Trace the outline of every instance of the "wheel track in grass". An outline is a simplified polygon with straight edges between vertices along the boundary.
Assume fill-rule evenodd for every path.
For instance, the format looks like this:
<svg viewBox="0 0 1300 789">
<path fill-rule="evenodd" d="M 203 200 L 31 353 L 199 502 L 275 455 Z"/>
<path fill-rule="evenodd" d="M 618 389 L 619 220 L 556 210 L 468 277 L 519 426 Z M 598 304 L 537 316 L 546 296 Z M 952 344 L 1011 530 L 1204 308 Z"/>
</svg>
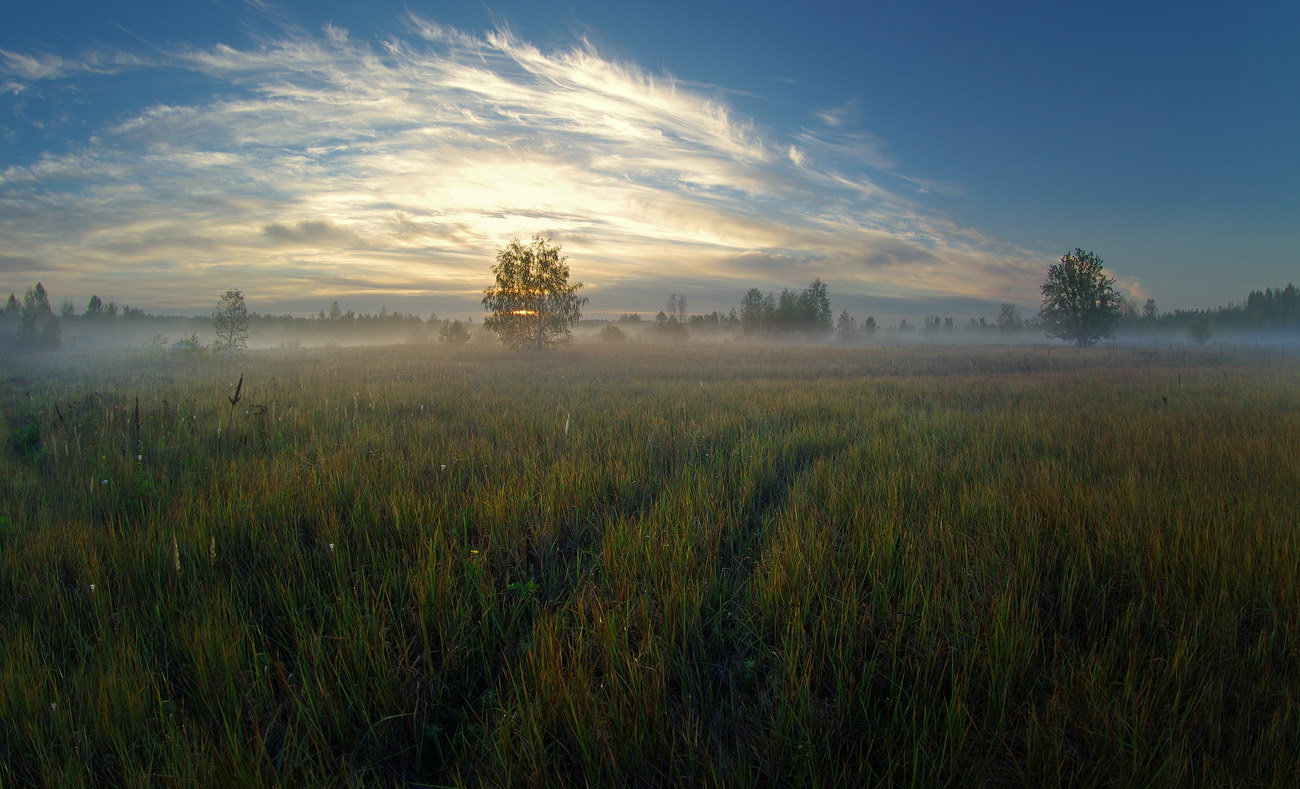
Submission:
<svg viewBox="0 0 1300 789">
<path fill-rule="evenodd" d="M 716 620 L 717 626 L 709 635 L 714 644 L 715 681 L 724 687 L 733 704 L 738 703 L 744 687 L 756 684 L 755 670 L 760 656 L 752 652 L 758 638 L 748 620 L 747 608 L 750 597 L 746 592 L 755 565 L 766 550 L 772 536 L 774 523 L 789 502 L 791 494 L 817 463 L 832 461 L 848 448 L 849 440 L 833 428 L 827 432 L 792 441 L 783 448 L 770 475 L 760 480 L 750 492 L 745 508 L 743 526 L 723 541 L 717 562 L 720 593 L 725 606 Z M 734 732 L 738 716 L 725 714 L 719 704 L 713 730 L 731 729 L 739 742 L 739 732 Z"/>
<path fill-rule="evenodd" d="M 550 625 L 537 643 L 496 655 L 494 688 L 502 698 L 535 699 L 558 681 L 578 693 L 605 694 L 606 671 L 639 671 L 628 664 L 618 668 L 601 664 L 599 643 L 581 633 L 595 622 L 604 605 L 654 611 L 644 633 L 634 630 L 629 641 L 653 638 L 667 663 L 662 699 L 668 716 L 659 722 L 673 730 L 696 729 L 720 741 L 714 750 L 738 768 L 742 763 L 745 738 L 734 715 L 758 683 L 753 667 L 760 656 L 746 610 L 748 580 L 771 535 L 771 527 L 808 471 L 821 461 L 835 457 L 851 444 L 835 424 L 802 414 L 773 428 L 753 416 L 692 441 L 679 442 L 671 463 L 663 463 L 652 496 L 641 499 L 638 506 L 612 506 L 594 516 L 570 555 L 594 557 L 564 578 L 562 595 L 552 589 L 546 616 Z M 506 752 L 514 751 L 519 732 L 537 732 L 573 758 L 547 767 L 553 780 L 591 774 L 578 755 L 582 741 L 571 738 L 586 727 L 576 729 L 504 703 L 502 709 Z M 564 655 L 594 673 L 587 675 L 535 673 L 529 666 L 554 652 L 556 632 L 562 632 Z M 690 778 L 675 769 L 672 753 L 642 754 L 630 768 Z M 664 552 L 675 555 L 656 570 L 634 557 Z M 534 608 L 521 641 L 532 641 L 544 610 Z M 731 484 L 711 501 L 700 492 L 715 479 Z M 619 703 L 611 699 L 587 711 L 597 719 L 614 712 Z M 681 629 L 661 629 L 655 621 L 672 621 L 684 613 L 692 623 Z M 601 547 L 616 533 L 620 535 L 613 555 Z M 593 594 L 603 601 L 602 608 L 588 611 Z M 682 588 L 690 590 L 685 598 L 672 598 Z M 617 557 L 633 557 L 631 566 Z"/>
<path fill-rule="evenodd" d="M 465 702 L 455 720 L 449 721 L 448 737 L 465 742 L 480 735 L 490 738 L 495 715 L 509 714 L 504 700 L 510 696 L 511 670 L 523 664 L 534 640 L 534 631 L 542 614 L 566 608 L 582 585 L 599 565 L 602 545 L 611 523 L 641 518 L 656 510 L 665 494 L 675 489 L 675 482 L 702 459 L 731 457 L 737 448 L 741 433 L 734 425 L 723 425 L 720 431 L 654 435 L 650 452 L 656 473 L 627 482 L 611 482 L 607 476 L 598 476 L 582 497 L 567 504 L 568 514 L 554 520 L 550 529 L 534 529 L 523 537 L 526 550 L 522 561 L 511 560 L 506 571 L 496 580 L 496 597 L 524 612 L 513 622 L 513 638 L 500 642 L 504 648 L 488 655 L 488 666 L 464 693 Z"/>
<path fill-rule="evenodd" d="M 749 621 L 747 589 L 753 570 L 770 543 L 774 524 L 807 474 L 820 462 L 831 461 L 848 449 L 851 443 L 834 419 L 823 420 L 803 417 L 781 427 L 775 436 L 768 430 L 736 446 L 733 457 L 719 459 L 705 472 L 719 479 L 744 483 L 720 507 L 725 513 L 717 535 L 716 551 L 709 557 L 700 604 L 700 628 L 697 638 L 689 639 L 670 674 L 668 693 L 683 722 L 692 721 L 712 740 L 723 774 L 746 769 L 744 706 L 762 686 L 760 638 Z M 736 455 L 746 458 L 745 464 L 736 463 Z M 706 507 L 705 518 L 716 515 Z"/>
</svg>

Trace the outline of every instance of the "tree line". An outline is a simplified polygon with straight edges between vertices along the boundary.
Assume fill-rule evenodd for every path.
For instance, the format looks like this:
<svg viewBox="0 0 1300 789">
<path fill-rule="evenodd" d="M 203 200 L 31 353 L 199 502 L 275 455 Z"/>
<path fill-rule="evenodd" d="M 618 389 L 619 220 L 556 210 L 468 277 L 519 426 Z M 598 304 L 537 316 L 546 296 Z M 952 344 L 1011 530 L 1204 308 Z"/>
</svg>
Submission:
<svg viewBox="0 0 1300 789">
<path fill-rule="evenodd" d="M 938 340 L 961 331 L 1013 337 L 1036 332 L 1085 346 L 1121 331 L 1166 335 L 1181 333 L 1193 342 L 1205 342 L 1217 332 L 1232 333 L 1251 331 L 1300 332 L 1300 293 L 1294 285 L 1251 291 L 1244 302 L 1208 310 L 1178 310 L 1162 314 L 1152 298 L 1139 307 L 1115 290 L 1097 254 L 1076 248 L 1050 267 L 1042 287 L 1043 303 L 1037 315 L 1022 317 L 1016 304 L 1004 303 L 991 323 L 982 317 L 959 324 L 953 317 L 924 316 L 921 328 L 905 319 L 883 329 L 870 314 L 861 323 L 846 310 L 833 317 L 828 286 L 819 278 L 800 291 L 785 288 L 778 294 L 750 287 L 731 311 L 690 315 L 685 294 L 673 293 L 651 323 L 637 314 L 626 314 L 601 329 L 601 340 L 626 340 L 626 330 L 637 329 L 661 341 L 680 342 L 695 332 L 734 334 L 749 339 L 791 339 L 804 342 L 834 341 L 847 344 L 869 341 L 885 330 L 897 337 L 917 333 Z M 64 323 L 104 329 L 116 323 L 138 326 L 153 324 L 194 329 L 175 342 L 160 333 L 150 339 L 153 346 L 192 350 L 206 347 L 198 335 L 210 328 L 215 334 L 213 349 L 245 348 L 250 330 L 321 341 L 395 339 L 461 344 L 471 339 L 474 323 L 382 311 L 378 315 L 344 310 L 337 301 L 313 317 L 262 315 L 248 311 L 240 290 L 223 293 L 212 316 L 189 318 L 147 315 L 144 311 L 92 296 L 81 315 L 67 299 L 56 316 L 44 285 L 38 282 L 20 298 L 11 293 L 0 313 L 0 349 L 39 351 L 60 348 Z M 491 313 L 482 326 L 508 345 L 535 350 L 566 342 L 588 299 L 577 295 L 583 283 L 569 283 L 569 267 L 558 246 L 539 236 L 527 245 L 514 241 L 499 253 L 493 271 L 496 283 L 484 291 L 483 306 Z"/>
<path fill-rule="evenodd" d="M 413 314 L 381 310 L 378 314 L 342 308 L 338 302 L 310 317 L 264 314 L 247 310 L 241 291 L 229 291 L 220 297 L 212 314 L 194 316 L 156 314 L 92 296 L 81 312 L 66 298 L 58 311 L 52 309 L 50 295 L 42 283 L 35 284 L 21 299 L 12 293 L 0 311 L 0 351 L 48 351 L 66 347 L 92 347 L 106 344 L 108 338 L 118 338 L 132 345 L 183 350 L 245 346 L 249 335 L 280 338 L 283 344 L 304 343 L 430 342 L 441 341 L 452 343 L 468 341 L 475 328 L 472 320 L 445 319 L 431 313 L 426 319 Z"/>
<path fill-rule="evenodd" d="M 659 312 L 651 322 L 644 321 L 638 313 L 623 314 L 614 325 L 618 332 L 602 332 L 602 339 L 624 339 L 623 329 L 642 329 L 656 339 L 663 341 L 683 341 L 694 332 L 709 333 L 725 332 L 739 334 L 749 338 L 794 338 L 812 341 L 824 340 L 834 332 L 828 286 L 818 278 L 800 293 L 784 288 L 780 295 L 752 288 L 742 298 L 740 305 L 726 313 L 717 310 L 704 314 L 688 314 L 686 294 L 674 293 L 669 296 L 667 308 Z"/>
</svg>

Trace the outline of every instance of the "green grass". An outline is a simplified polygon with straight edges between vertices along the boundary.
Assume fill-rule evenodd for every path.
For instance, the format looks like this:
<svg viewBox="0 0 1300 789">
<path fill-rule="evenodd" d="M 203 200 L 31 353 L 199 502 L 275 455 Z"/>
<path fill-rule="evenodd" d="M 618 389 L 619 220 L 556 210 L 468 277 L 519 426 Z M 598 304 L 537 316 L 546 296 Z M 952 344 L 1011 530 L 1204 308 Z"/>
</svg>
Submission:
<svg viewBox="0 0 1300 789">
<path fill-rule="evenodd" d="M 1213 350 L 586 348 L 535 356 L 450 349 L 391 348 L 251 353 L 231 359 L 133 355 L 12 363 L 0 388 L 5 433 L 0 462 L 0 780 L 5 785 L 826 785 L 1294 785 L 1300 748 L 1300 367 L 1294 354 Z M 233 409 L 227 400 L 244 374 L 244 399 Z"/>
</svg>

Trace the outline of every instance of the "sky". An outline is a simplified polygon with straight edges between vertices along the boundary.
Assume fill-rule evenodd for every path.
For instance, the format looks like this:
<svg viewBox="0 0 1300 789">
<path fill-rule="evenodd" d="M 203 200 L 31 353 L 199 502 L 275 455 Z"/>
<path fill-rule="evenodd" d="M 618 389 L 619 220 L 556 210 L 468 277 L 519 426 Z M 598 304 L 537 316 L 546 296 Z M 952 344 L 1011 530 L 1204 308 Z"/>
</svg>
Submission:
<svg viewBox="0 0 1300 789">
<path fill-rule="evenodd" d="M 1131 299 L 1154 298 L 1161 309 L 1213 307 L 1300 278 L 1300 67 L 1295 59 L 1300 3 L 802 2 L 373 2 L 237 0 L 44 2 L 13 3 L 0 30 L 0 291 L 19 294 L 37 281 L 81 309 L 92 294 L 159 314 L 203 314 L 229 288 L 240 288 L 258 313 L 314 314 L 337 300 L 347 309 L 477 317 L 495 254 L 511 240 L 542 235 L 561 245 L 593 318 L 659 311 L 672 293 L 686 294 L 691 313 L 730 309 L 751 286 L 771 292 L 826 281 L 834 309 L 879 319 L 995 316 L 1002 301 L 1034 313 L 1047 266 L 1076 246 L 1096 252 Z"/>
</svg>

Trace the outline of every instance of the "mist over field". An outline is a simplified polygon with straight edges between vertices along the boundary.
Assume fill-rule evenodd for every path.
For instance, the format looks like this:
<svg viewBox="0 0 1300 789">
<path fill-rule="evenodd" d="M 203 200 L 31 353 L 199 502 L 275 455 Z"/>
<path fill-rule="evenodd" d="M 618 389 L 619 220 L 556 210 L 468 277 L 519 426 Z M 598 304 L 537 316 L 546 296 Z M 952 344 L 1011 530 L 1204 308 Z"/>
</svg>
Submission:
<svg viewBox="0 0 1300 789">
<path fill-rule="evenodd" d="M 1108 348 L 603 341 L 578 337 L 568 348 L 529 354 L 486 343 L 249 350 L 67 351 L 7 358 L 0 380 L 6 439 L 0 459 L 0 700 L 0 773 L 9 784 L 103 785 L 164 776 L 183 784 L 528 785 L 1291 784 L 1298 776 L 1300 588 L 1296 573 L 1300 432 L 1300 360 L 1293 349 L 1156 344 Z"/>
<path fill-rule="evenodd" d="M 925 316 L 903 320 L 906 326 L 882 325 L 869 335 L 858 324 L 848 333 L 832 329 L 810 335 L 797 333 L 744 334 L 739 325 L 730 325 L 723 314 L 688 316 L 684 332 L 665 331 L 650 313 L 627 313 L 623 317 L 584 319 L 572 327 L 573 342 L 580 344 L 611 342 L 601 331 L 611 325 L 619 329 L 623 340 L 634 346 L 721 344 L 752 346 L 809 347 L 942 346 L 961 347 L 1000 345 L 1050 346 L 1062 343 L 1045 336 L 1039 326 L 998 327 L 995 316 L 927 327 Z M 426 346 L 439 344 L 439 330 L 453 319 L 466 325 L 469 347 L 488 352 L 499 346 L 498 337 L 482 328 L 482 316 L 449 317 L 384 314 L 334 321 L 288 316 L 252 316 L 247 346 L 252 349 L 354 347 L 400 345 Z M 179 317 L 143 315 L 104 320 L 62 319 L 59 349 L 76 353 L 91 351 L 171 351 L 186 341 L 210 347 L 214 339 L 211 316 Z M 1206 341 L 1224 347 L 1298 347 L 1300 335 L 1291 325 L 1273 327 L 1226 321 Z M 1196 345 L 1188 336 L 1194 315 L 1188 314 L 1150 325 L 1122 325 L 1106 344 L 1118 347 L 1159 345 L 1172 346 Z M 21 357 L 27 353 L 13 333 L 6 333 L 0 320 L 0 354 Z"/>
</svg>

